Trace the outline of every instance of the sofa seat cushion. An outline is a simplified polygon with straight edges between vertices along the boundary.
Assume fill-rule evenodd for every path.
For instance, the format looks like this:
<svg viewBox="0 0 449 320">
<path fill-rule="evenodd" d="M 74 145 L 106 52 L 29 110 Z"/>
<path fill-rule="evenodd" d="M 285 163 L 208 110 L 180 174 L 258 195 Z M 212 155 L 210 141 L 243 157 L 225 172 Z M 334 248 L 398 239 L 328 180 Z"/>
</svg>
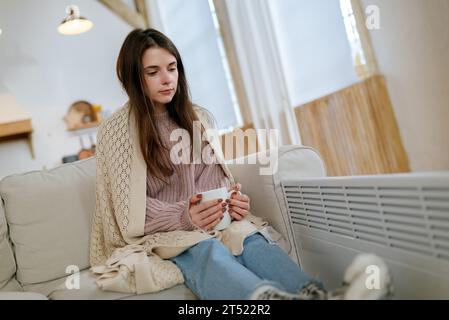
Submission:
<svg viewBox="0 0 449 320">
<path fill-rule="evenodd" d="M 1 289 L 0 287 L 0 292 L 9 291 L 23 291 L 23 288 L 18 282 L 15 278 L 11 278 Z"/>
<path fill-rule="evenodd" d="M 110 292 L 101 290 L 95 282 L 96 278 L 88 269 L 79 272 L 79 289 L 72 285 L 77 283 L 67 277 L 51 281 L 45 283 L 29 285 L 24 288 L 27 291 L 37 292 L 44 295 L 53 300 L 107 300 L 130 299 L 164 300 L 193 300 L 197 297 L 184 285 L 179 285 L 172 288 L 155 293 L 138 295 L 127 293 Z"/>
<path fill-rule="evenodd" d="M 0 197 L 0 290 L 10 282 L 14 275 L 16 271 L 16 265 L 14 257 L 12 248 L 10 242 L 8 232 L 8 228 L 5 216 L 3 204 L 3 201 Z"/>
<path fill-rule="evenodd" d="M 89 245 L 92 213 L 95 207 L 95 158 L 64 165 L 51 170 L 38 171 L 6 177 L 0 183 L 0 194 L 4 201 L 5 205 L 6 218 L 8 222 L 10 239 L 14 246 L 17 268 L 17 280 L 23 285 L 44 282 L 66 276 L 67 267 L 74 265 L 81 270 L 89 267 Z"/>
<path fill-rule="evenodd" d="M 49 299 L 45 296 L 41 294 L 32 292 L 22 292 L 18 291 L 20 292 L 0 292 L 0 300 L 47 300 Z"/>
</svg>

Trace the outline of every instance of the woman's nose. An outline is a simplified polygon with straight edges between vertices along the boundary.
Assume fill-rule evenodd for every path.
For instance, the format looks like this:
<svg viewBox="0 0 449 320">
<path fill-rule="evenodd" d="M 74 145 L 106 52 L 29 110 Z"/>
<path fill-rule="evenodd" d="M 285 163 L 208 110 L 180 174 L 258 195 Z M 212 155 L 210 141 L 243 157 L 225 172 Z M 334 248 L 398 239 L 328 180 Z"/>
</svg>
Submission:
<svg viewBox="0 0 449 320">
<path fill-rule="evenodd" d="M 171 82 L 172 81 L 172 77 L 169 73 L 165 72 L 164 74 L 163 72 L 162 78 L 162 80 L 161 78 L 163 84 L 167 84 Z"/>
</svg>

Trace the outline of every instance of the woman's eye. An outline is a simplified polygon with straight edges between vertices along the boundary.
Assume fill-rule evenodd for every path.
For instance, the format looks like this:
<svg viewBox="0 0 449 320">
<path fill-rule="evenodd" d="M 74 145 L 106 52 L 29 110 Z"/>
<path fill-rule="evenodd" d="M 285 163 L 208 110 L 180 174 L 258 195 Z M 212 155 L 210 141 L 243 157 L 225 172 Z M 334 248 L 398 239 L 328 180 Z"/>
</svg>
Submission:
<svg viewBox="0 0 449 320">
<path fill-rule="evenodd" d="M 177 70 L 177 68 L 172 68 L 168 70 L 171 72 L 173 72 Z"/>
<path fill-rule="evenodd" d="M 147 75 L 153 76 L 157 74 L 157 72 L 148 72 Z"/>
</svg>

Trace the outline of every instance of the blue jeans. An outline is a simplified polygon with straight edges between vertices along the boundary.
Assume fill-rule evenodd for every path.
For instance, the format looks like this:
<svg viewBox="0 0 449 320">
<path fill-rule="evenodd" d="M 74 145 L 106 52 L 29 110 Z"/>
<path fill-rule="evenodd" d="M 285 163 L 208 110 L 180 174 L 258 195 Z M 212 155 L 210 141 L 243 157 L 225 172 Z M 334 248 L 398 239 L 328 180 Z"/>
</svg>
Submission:
<svg viewBox="0 0 449 320">
<path fill-rule="evenodd" d="M 268 243 L 262 235 L 257 233 L 245 238 L 243 253 L 239 256 L 235 256 L 218 240 L 214 238 L 203 241 L 187 250 L 171 260 L 182 270 L 186 284 L 200 299 L 211 299 L 218 300 L 222 299 L 231 300 L 235 299 L 240 300 L 248 299 L 257 288 L 263 285 L 270 285 L 291 293 L 296 293 L 310 282 L 320 283 L 302 271 L 298 265 L 294 263 L 286 253 L 276 245 Z"/>
</svg>

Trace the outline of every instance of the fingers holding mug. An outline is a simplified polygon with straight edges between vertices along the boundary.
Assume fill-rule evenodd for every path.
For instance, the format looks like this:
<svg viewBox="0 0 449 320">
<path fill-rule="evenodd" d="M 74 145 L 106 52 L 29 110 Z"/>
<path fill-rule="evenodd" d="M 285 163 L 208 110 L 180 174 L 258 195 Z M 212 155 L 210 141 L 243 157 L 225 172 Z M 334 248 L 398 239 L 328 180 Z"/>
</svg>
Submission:
<svg viewBox="0 0 449 320">
<path fill-rule="evenodd" d="M 229 214 L 235 219 L 239 221 L 242 220 L 245 216 L 249 214 L 249 211 L 236 206 L 233 206 L 228 209 Z"/>
</svg>

